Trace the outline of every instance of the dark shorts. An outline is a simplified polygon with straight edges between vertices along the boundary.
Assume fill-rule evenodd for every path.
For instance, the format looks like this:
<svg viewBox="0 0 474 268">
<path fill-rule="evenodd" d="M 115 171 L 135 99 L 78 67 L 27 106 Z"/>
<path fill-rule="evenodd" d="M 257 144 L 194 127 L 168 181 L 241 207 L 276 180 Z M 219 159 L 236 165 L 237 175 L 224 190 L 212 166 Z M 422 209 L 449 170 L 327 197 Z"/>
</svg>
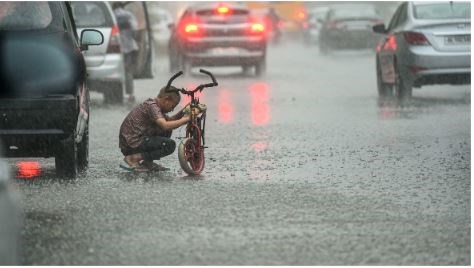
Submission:
<svg viewBox="0 0 474 268">
<path fill-rule="evenodd" d="M 171 154 L 175 151 L 176 145 L 175 141 L 170 138 L 171 133 L 170 131 L 169 135 L 163 136 L 158 136 L 146 137 L 143 143 L 136 148 L 130 148 L 121 150 L 124 156 L 130 155 L 138 153 L 142 153 L 145 160 L 148 161 L 158 160 L 163 157 Z"/>
</svg>

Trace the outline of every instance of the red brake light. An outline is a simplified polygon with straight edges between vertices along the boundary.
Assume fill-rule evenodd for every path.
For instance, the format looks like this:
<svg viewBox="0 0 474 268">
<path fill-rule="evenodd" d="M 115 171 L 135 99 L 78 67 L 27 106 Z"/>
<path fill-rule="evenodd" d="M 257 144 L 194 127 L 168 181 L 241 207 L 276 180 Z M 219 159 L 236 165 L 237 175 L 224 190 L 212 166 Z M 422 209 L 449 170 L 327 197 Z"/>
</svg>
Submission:
<svg viewBox="0 0 474 268">
<path fill-rule="evenodd" d="M 18 170 L 17 177 L 20 178 L 31 178 L 39 176 L 41 173 L 41 167 L 39 163 L 37 162 L 21 162 L 17 163 L 17 165 Z"/>
<path fill-rule="evenodd" d="M 251 32 L 254 33 L 263 33 L 265 28 L 263 24 L 261 23 L 253 23 L 251 26 Z"/>
<path fill-rule="evenodd" d="M 396 37 L 395 35 L 391 35 L 387 40 L 384 45 L 383 48 L 385 50 L 392 51 L 396 51 L 397 48 Z"/>
<path fill-rule="evenodd" d="M 422 33 L 414 32 L 406 32 L 404 33 L 403 33 L 405 40 L 411 45 L 429 45 L 429 43 L 427 39 Z"/>
<path fill-rule="evenodd" d="M 121 53 L 120 37 L 120 33 L 119 28 L 117 25 L 114 25 L 111 30 L 110 38 L 108 46 L 107 51 L 106 53 L 110 54 L 115 53 Z"/>
<path fill-rule="evenodd" d="M 196 33 L 197 33 L 199 28 L 198 27 L 196 24 L 192 23 L 185 25 L 184 31 L 189 34 Z"/>
<path fill-rule="evenodd" d="M 229 8 L 225 6 L 221 6 L 217 8 L 217 9 L 218 14 L 222 14 L 221 15 L 229 13 Z"/>
</svg>

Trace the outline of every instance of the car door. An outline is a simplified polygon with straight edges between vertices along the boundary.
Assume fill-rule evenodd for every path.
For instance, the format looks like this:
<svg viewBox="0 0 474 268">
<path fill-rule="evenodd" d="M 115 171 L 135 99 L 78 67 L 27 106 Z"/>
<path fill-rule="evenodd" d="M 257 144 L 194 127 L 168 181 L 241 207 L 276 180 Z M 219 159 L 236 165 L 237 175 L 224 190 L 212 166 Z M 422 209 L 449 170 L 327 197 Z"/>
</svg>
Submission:
<svg viewBox="0 0 474 268">
<path fill-rule="evenodd" d="M 134 69 L 133 67 L 134 78 L 137 79 L 154 78 L 154 63 L 155 57 L 154 46 L 153 42 L 154 42 L 150 19 L 146 2 L 138 1 L 132 1 L 130 2 L 125 2 L 124 8 L 134 14 L 137 21 L 137 28 L 135 38 L 137 42 L 139 49 L 134 58 Z"/>
</svg>

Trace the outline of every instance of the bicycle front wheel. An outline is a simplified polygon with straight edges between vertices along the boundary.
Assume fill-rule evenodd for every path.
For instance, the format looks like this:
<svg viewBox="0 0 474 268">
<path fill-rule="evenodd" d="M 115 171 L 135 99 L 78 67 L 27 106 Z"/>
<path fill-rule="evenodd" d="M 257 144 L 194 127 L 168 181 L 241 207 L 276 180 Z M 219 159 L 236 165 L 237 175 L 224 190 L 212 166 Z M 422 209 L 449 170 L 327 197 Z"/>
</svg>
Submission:
<svg viewBox="0 0 474 268">
<path fill-rule="evenodd" d="M 178 156 L 181 168 L 189 175 L 199 175 L 204 168 L 205 160 L 204 155 L 204 151 L 203 147 L 198 145 L 198 144 L 194 139 L 190 138 L 186 138 L 179 144 L 178 151 Z"/>
</svg>

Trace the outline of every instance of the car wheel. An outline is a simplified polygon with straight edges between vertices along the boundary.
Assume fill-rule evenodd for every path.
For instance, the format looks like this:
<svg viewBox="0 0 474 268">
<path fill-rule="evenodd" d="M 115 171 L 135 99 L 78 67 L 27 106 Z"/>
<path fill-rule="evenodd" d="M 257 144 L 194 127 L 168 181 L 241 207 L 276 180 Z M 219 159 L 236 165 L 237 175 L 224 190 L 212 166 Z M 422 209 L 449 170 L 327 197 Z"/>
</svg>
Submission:
<svg viewBox="0 0 474 268">
<path fill-rule="evenodd" d="M 265 74 L 266 70 L 266 60 L 264 59 L 262 60 L 255 65 L 255 74 L 258 78 L 259 77 Z"/>
<path fill-rule="evenodd" d="M 104 102 L 114 104 L 122 104 L 123 102 L 124 94 L 122 84 L 119 82 L 115 83 L 114 83 L 109 87 L 107 89 L 104 93 Z M 129 83 L 130 76 L 126 75 L 126 83 Z M 133 80 L 132 78 L 132 82 L 133 84 Z"/>
<path fill-rule="evenodd" d="M 381 67 L 378 60 L 377 61 L 376 65 L 377 79 L 377 83 L 378 93 L 379 97 L 385 97 L 392 96 L 392 87 L 383 82 L 382 77 Z"/>
<path fill-rule="evenodd" d="M 396 68 L 395 73 L 396 76 L 395 81 L 394 88 L 394 92 L 397 98 L 401 100 L 407 100 L 411 98 L 412 96 L 412 87 L 408 85 L 405 82 L 401 74 L 400 73 L 398 68 Z"/>
<path fill-rule="evenodd" d="M 87 170 L 89 161 L 89 127 L 87 123 L 87 125 L 83 135 L 82 140 L 79 144 L 78 147 L 78 152 L 77 156 L 78 162 L 78 171 L 81 172 Z"/>
<path fill-rule="evenodd" d="M 60 141 L 59 149 L 55 156 L 55 160 L 56 170 L 59 175 L 65 176 L 68 178 L 76 178 L 78 171 L 78 156 L 77 158 L 78 151 L 77 144 L 74 139 L 74 135 L 72 135 L 68 138 Z"/>
</svg>

